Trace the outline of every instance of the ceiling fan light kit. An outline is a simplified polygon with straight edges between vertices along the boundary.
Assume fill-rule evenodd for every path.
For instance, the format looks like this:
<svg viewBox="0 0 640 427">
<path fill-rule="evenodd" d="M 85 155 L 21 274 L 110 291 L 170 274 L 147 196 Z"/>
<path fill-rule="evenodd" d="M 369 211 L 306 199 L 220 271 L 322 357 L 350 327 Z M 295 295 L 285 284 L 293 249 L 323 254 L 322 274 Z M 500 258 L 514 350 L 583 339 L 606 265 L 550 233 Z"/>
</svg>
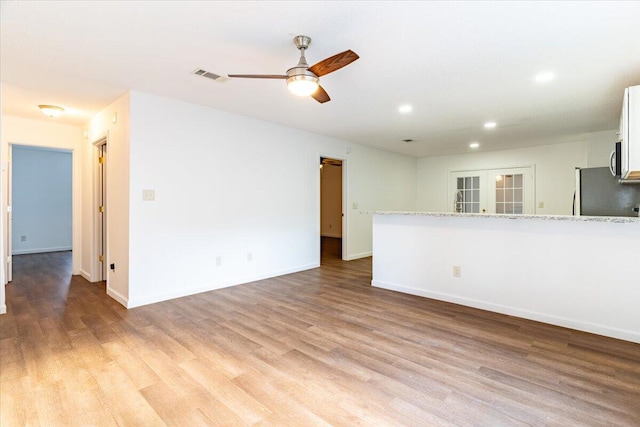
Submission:
<svg viewBox="0 0 640 427">
<path fill-rule="evenodd" d="M 287 84 L 289 91 L 298 96 L 307 96 L 311 95 L 318 90 L 319 84 L 319 80 L 317 77 L 304 75 L 295 75 L 287 78 Z"/>
<path fill-rule="evenodd" d="M 348 50 L 321 61 L 310 68 L 304 54 L 311 41 L 311 37 L 300 35 L 293 38 L 294 45 L 300 50 L 300 58 L 298 64 L 294 67 L 288 69 L 285 75 L 255 75 L 229 74 L 228 77 L 233 78 L 285 79 L 288 89 L 294 94 L 300 96 L 311 96 L 318 102 L 323 103 L 330 100 L 329 96 L 319 83 L 319 77 L 328 74 L 345 66 L 358 59 L 359 57 L 355 52 Z"/>
</svg>

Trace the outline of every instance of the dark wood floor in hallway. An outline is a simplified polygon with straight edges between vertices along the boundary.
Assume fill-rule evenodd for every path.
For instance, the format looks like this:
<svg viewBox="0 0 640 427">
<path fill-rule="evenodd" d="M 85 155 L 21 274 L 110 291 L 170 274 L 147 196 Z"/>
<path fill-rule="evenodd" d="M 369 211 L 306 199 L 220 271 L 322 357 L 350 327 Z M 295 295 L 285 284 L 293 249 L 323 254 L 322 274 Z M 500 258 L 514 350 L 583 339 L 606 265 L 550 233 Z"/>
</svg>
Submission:
<svg viewBox="0 0 640 427">
<path fill-rule="evenodd" d="M 90 283 L 70 272 L 70 253 L 15 256 L 14 282 L 6 286 L 8 313 L 0 317 L 0 423 L 3 427 L 31 425 L 51 426 L 258 425 L 289 426 L 333 425 L 338 426 L 370 425 L 535 426 L 640 426 L 640 345 L 371 287 L 371 258 L 345 262 L 337 259 L 333 240 L 320 268 L 128 310 L 107 296 L 103 285 Z"/>
</svg>

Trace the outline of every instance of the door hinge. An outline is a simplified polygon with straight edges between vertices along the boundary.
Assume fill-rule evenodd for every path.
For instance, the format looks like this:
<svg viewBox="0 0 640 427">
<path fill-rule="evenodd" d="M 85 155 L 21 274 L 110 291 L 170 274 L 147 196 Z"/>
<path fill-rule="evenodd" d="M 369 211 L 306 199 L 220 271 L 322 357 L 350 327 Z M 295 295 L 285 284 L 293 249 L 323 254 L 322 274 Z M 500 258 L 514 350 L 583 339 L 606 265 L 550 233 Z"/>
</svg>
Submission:
<svg viewBox="0 0 640 427">
<path fill-rule="evenodd" d="M 100 156 L 99 159 L 99 163 L 102 164 L 106 162 L 106 160 L 104 156 Z"/>
<path fill-rule="evenodd" d="M 11 256 L 7 256 L 6 263 L 8 264 L 12 262 L 12 258 Z"/>
<path fill-rule="evenodd" d="M 103 206 L 99 206 L 99 212 L 104 213 L 105 211 L 105 207 Z"/>
<path fill-rule="evenodd" d="M 105 259 L 104 255 L 100 255 L 99 257 L 99 261 L 102 262 L 106 261 L 105 260 Z"/>
<path fill-rule="evenodd" d="M 7 212 L 12 212 L 12 206 L 8 205 L 10 206 L 7 206 Z"/>
</svg>

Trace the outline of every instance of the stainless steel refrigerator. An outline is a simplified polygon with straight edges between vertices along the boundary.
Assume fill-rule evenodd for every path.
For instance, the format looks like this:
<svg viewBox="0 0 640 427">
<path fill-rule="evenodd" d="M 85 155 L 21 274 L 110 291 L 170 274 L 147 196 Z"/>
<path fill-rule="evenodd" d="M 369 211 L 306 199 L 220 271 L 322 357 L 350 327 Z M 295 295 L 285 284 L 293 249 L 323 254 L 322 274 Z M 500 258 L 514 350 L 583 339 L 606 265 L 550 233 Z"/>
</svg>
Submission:
<svg viewBox="0 0 640 427">
<path fill-rule="evenodd" d="M 576 169 L 576 191 L 574 199 L 574 211 L 575 215 L 594 216 L 616 216 L 635 217 L 639 216 L 638 208 L 640 207 L 640 184 L 620 184 L 617 179 L 611 173 L 608 167 L 600 167 L 596 168 L 582 168 Z"/>
</svg>

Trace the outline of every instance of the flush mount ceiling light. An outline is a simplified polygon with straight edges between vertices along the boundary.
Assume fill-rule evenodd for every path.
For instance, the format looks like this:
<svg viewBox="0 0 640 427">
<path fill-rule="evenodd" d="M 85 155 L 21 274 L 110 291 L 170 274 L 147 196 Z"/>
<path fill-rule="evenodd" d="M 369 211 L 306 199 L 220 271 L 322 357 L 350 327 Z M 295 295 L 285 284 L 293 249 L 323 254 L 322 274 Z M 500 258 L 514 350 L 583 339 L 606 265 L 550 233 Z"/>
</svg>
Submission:
<svg viewBox="0 0 640 427">
<path fill-rule="evenodd" d="M 44 114 L 50 117 L 57 117 L 61 115 L 64 111 L 64 108 L 58 106 L 50 105 L 40 105 L 37 107 L 39 107 L 43 114 Z"/>
<path fill-rule="evenodd" d="M 469 147 L 473 149 L 476 149 L 481 145 L 477 142 L 471 142 L 469 145 Z"/>
<path fill-rule="evenodd" d="M 488 129 L 492 129 L 496 127 L 496 122 L 490 121 L 484 123 L 484 128 Z"/>
<path fill-rule="evenodd" d="M 555 74 L 552 72 L 547 72 L 549 71 L 545 72 L 542 72 L 538 74 L 534 77 L 535 82 L 542 84 L 547 83 L 555 79 Z"/>
<path fill-rule="evenodd" d="M 398 110 L 400 112 L 398 113 L 406 114 L 412 112 L 413 109 L 411 105 L 407 104 L 406 104 L 399 106 Z"/>
</svg>

